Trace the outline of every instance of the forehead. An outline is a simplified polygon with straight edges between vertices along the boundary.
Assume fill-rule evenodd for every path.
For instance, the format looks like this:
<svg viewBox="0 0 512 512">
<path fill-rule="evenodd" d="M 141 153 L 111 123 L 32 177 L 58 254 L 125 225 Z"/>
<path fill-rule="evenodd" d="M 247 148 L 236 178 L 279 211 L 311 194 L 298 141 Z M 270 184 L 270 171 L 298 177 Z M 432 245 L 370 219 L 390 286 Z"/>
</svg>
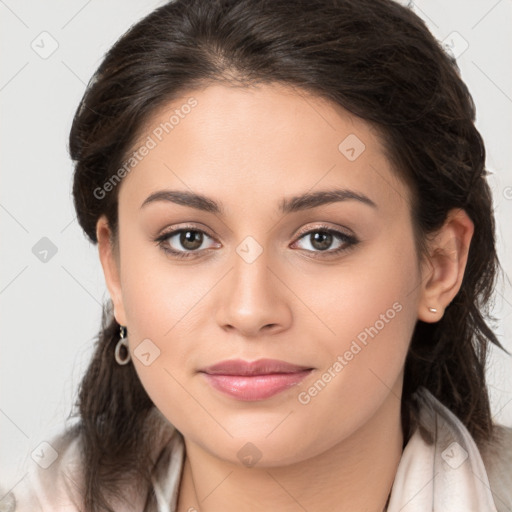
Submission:
<svg viewBox="0 0 512 512">
<path fill-rule="evenodd" d="M 143 128 L 131 152 L 138 155 L 123 181 L 120 194 L 140 204 L 147 195 L 165 187 L 193 191 L 220 198 L 235 191 L 238 198 L 253 201 L 311 190 L 332 186 L 349 188 L 391 203 L 405 199 L 408 194 L 405 186 L 398 178 L 385 155 L 381 139 L 371 125 L 351 114 L 336 104 L 293 87 L 280 84 L 269 84 L 243 88 L 216 84 L 202 89 L 192 90 L 156 111 Z"/>
</svg>

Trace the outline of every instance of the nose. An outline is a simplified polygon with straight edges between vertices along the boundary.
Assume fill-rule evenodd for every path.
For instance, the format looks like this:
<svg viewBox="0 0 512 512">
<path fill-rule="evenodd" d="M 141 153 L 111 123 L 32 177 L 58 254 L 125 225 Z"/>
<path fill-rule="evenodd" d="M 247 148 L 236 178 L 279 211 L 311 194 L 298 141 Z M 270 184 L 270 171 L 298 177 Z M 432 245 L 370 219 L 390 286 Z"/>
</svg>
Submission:
<svg viewBox="0 0 512 512">
<path fill-rule="evenodd" d="M 289 328 L 292 320 L 292 314 L 287 294 L 288 288 L 283 284 L 284 276 L 280 276 L 279 267 L 270 268 L 267 254 L 264 250 L 253 262 L 243 254 L 234 253 L 233 266 L 218 291 L 219 306 L 216 310 L 216 321 L 221 328 L 227 331 L 237 332 L 245 338 L 254 338 L 277 333 Z"/>
</svg>

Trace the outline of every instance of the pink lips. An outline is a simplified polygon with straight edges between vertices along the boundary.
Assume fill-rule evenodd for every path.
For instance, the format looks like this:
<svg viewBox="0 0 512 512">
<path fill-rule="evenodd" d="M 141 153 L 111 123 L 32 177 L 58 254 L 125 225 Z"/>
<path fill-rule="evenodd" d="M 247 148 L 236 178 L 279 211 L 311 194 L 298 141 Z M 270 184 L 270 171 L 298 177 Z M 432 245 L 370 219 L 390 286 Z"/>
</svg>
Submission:
<svg viewBox="0 0 512 512">
<path fill-rule="evenodd" d="M 240 360 L 227 360 L 201 370 L 200 371 L 212 387 L 239 400 L 252 401 L 269 398 L 300 382 L 311 372 L 312 368 L 290 364 L 283 361 L 268 359 L 261 359 L 251 362 Z"/>
</svg>

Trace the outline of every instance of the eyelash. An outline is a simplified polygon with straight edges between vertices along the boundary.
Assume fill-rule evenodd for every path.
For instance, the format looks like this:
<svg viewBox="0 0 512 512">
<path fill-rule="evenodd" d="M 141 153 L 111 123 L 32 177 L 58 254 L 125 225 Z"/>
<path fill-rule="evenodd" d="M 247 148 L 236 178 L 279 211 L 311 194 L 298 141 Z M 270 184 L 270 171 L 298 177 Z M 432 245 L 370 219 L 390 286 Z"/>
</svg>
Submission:
<svg viewBox="0 0 512 512">
<path fill-rule="evenodd" d="M 356 237 L 333 229 L 327 226 L 321 225 L 305 232 L 299 234 L 297 241 L 311 234 L 319 232 L 333 235 L 342 241 L 345 244 L 334 250 L 316 251 L 304 250 L 318 254 L 313 258 L 321 258 L 332 257 L 351 249 L 360 242 Z M 153 241 L 165 252 L 180 259 L 184 259 L 195 258 L 197 253 L 202 252 L 199 250 L 177 251 L 166 246 L 165 243 L 168 239 L 177 234 L 189 231 L 201 233 L 213 239 L 209 234 L 202 230 L 191 226 L 186 226 L 179 229 L 170 231 L 162 234 Z"/>
</svg>

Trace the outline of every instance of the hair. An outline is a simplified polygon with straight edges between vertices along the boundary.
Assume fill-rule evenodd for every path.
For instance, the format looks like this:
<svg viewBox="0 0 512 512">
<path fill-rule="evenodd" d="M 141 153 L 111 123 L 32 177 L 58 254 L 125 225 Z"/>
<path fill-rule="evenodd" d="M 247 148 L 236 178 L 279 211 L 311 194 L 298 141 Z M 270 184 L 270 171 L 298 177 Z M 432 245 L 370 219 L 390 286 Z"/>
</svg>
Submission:
<svg viewBox="0 0 512 512">
<path fill-rule="evenodd" d="M 69 141 L 70 154 L 75 166 L 73 192 L 78 221 L 91 242 L 97 243 L 96 222 L 105 214 L 112 231 L 112 244 L 117 245 L 119 185 L 101 197 L 96 192 L 122 168 L 144 128 L 158 110 L 191 91 L 217 83 L 246 87 L 257 84 L 284 84 L 328 100 L 364 120 L 380 134 L 389 160 L 410 191 L 410 206 L 419 258 L 425 257 L 428 237 L 442 226 L 450 209 L 464 209 L 474 223 L 474 234 L 460 290 L 437 323 L 417 321 L 405 363 L 402 403 L 402 428 L 408 437 L 415 425 L 413 393 L 422 385 L 458 416 L 478 443 L 491 439 L 493 427 L 485 375 L 486 358 L 490 342 L 503 349 L 488 323 L 497 273 L 500 268 L 495 245 L 495 229 L 491 193 L 486 179 L 484 142 L 475 125 L 475 106 L 455 61 L 429 31 L 423 21 L 408 8 L 389 0 L 179 0 L 166 3 L 132 26 L 110 49 L 92 78 L 74 116 Z M 85 469 L 84 496 L 87 511 L 112 510 L 105 496 L 119 494 L 119 484 L 131 475 L 148 486 L 147 503 L 154 502 L 150 479 L 155 439 L 166 440 L 165 417 L 155 415 L 155 407 L 138 378 L 133 365 L 119 366 L 113 357 L 120 327 L 112 315 L 110 302 L 104 309 L 101 329 L 95 341 L 95 353 L 81 383 L 77 399 Z"/>
</svg>

